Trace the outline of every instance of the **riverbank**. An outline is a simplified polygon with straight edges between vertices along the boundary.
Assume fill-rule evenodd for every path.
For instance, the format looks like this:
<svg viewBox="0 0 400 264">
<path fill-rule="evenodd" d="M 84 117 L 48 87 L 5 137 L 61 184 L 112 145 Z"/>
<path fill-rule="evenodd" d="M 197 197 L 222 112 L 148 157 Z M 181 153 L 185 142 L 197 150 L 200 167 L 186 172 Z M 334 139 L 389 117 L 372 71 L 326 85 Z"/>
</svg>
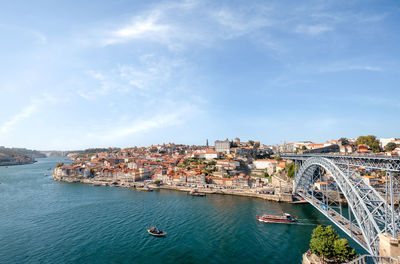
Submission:
<svg viewBox="0 0 400 264">
<path fill-rule="evenodd" d="M 208 194 L 215 194 L 230 195 L 257 198 L 270 201 L 290 203 L 296 204 L 303 203 L 307 203 L 307 202 L 296 197 L 289 193 L 273 194 L 269 194 L 263 193 L 262 194 L 263 190 L 259 188 L 255 189 L 245 188 L 247 189 L 231 189 L 215 188 L 215 186 L 210 186 L 205 188 L 196 186 L 196 187 L 181 186 L 167 185 L 158 185 L 146 182 L 118 181 L 113 181 L 102 179 L 93 179 L 73 177 L 60 177 L 54 174 L 53 173 L 53 178 L 58 181 L 61 181 L 73 183 L 79 183 L 90 184 L 96 186 L 122 187 L 125 188 L 134 188 L 132 189 L 141 188 L 147 186 L 153 189 L 171 190 L 175 191 L 188 192 L 196 191 Z"/>
<path fill-rule="evenodd" d="M 38 161 L 34 160 L 31 160 L 33 161 L 16 162 L 15 161 L 7 162 L 0 162 L 0 166 L 4 166 L 2 167 L 9 166 L 25 165 L 36 163 Z"/>
<path fill-rule="evenodd" d="M 292 194 L 264 194 L 248 191 L 244 189 L 224 189 L 204 188 L 200 188 L 182 187 L 178 186 L 158 185 L 160 186 L 154 185 L 150 185 L 151 188 L 156 189 L 170 190 L 186 192 L 191 192 L 195 190 L 198 192 L 209 194 L 214 194 L 231 195 L 258 198 L 271 201 L 292 203 L 301 202 L 303 201 L 294 201 L 294 198 Z"/>
</svg>

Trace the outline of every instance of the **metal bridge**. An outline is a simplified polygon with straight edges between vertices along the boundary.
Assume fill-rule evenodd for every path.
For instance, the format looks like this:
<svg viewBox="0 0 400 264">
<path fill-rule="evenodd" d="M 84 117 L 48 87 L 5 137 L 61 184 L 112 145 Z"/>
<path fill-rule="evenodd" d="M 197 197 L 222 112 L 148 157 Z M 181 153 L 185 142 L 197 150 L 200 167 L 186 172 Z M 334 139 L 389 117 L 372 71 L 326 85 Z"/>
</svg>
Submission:
<svg viewBox="0 0 400 264">
<path fill-rule="evenodd" d="M 379 255 L 379 233 L 387 233 L 396 238 L 400 231 L 400 209 L 394 207 L 395 189 L 399 190 L 399 184 L 397 175 L 400 171 L 400 158 L 396 158 L 377 156 L 314 154 L 280 154 L 281 158 L 295 160 L 295 178 L 293 192 L 302 197 L 316 208 L 372 255 Z M 360 170 L 374 171 L 384 173 L 383 189 L 378 190 L 368 184 L 360 175 Z M 319 181 L 323 183 L 330 182 L 329 187 L 315 189 L 314 184 Z M 346 201 L 348 205 L 347 210 L 341 206 Z"/>
</svg>

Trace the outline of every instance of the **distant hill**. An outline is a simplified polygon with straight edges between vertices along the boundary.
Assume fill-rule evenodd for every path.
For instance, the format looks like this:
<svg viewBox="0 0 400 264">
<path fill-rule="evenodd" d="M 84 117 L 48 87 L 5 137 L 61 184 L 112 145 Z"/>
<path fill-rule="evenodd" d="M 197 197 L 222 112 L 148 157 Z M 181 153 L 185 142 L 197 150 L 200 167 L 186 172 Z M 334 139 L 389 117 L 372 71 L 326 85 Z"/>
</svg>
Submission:
<svg viewBox="0 0 400 264">
<path fill-rule="evenodd" d="M 39 151 L 26 149 L 27 148 L 7 148 L 3 146 L 0 146 L 0 153 L 3 153 L 7 155 L 22 155 L 27 156 L 33 158 L 43 158 L 47 156 Z"/>
<path fill-rule="evenodd" d="M 46 157 L 46 156 L 38 151 L 25 149 L 26 148 L 6 148 L 2 146 L 0 146 L 0 166 L 17 165 L 25 164 L 34 163 L 36 158 Z"/>
</svg>

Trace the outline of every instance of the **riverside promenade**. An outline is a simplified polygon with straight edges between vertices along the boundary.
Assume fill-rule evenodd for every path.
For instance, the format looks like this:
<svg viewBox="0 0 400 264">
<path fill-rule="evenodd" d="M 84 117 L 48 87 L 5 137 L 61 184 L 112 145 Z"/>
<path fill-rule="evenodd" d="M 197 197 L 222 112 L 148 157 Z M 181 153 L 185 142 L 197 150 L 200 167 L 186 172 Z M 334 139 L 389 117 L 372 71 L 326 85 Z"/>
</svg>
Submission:
<svg viewBox="0 0 400 264">
<path fill-rule="evenodd" d="M 100 180 L 77 177 L 59 177 L 53 173 L 53 178 L 58 181 L 74 183 L 83 183 L 98 186 L 119 187 L 136 189 L 137 188 L 149 187 L 155 190 L 169 190 L 185 192 L 191 192 L 195 190 L 201 192 L 208 194 L 215 194 L 230 195 L 250 197 L 278 202 L 295 203 L 306 203 L 306 202 L 295 197 L 290 193 L 286 192 L 286 193 L 271 194 L 272 188 L 236 188 L 232 189 L 221 186 L 210 185 L 196 186 L 180 186 L 163 184 L 159 185 L 146 181 L 133 182 L 121 181 Z"/>
</svg>

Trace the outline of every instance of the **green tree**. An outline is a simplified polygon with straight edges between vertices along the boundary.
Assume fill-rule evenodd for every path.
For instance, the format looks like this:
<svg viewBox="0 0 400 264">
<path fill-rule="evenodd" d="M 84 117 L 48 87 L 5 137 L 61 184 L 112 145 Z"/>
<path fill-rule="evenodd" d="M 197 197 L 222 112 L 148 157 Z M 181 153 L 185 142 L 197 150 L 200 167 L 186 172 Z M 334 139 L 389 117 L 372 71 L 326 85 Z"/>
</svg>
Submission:
<svg viewBox="0 0 400 264">
<path fill-rule="evenodd" d="M 56 168 L 60 167 L 64 165 L 64 163 L 60 162 L 56 164 L 55 167 Z"/>
<path fill-rule="evenodd" d="M 322 258 L 326 260 L 330 260 L 339 261 L 340 263 L 345 262 L 352 260 L 356 257 L 355 250 L 350 247 L 346 239 L 340 239 L 332 227 L 333 226 L 329 226 L 320 225 L 313 230 L 312 237 L 310 243 L 310 249 L 313 253 Z"/>
<path fill-rule="evenodd" d="M 252 140 L 248 140 L 248 144 L 251 146 L 254 146 L 254 141 Z"/>
<path fill-rule="evenodd" d="M 295 165 L 293 161 L 292 163 L 291 163 L 287 165 L 286 166 L 288 172 L 288 176 L 289 178 L 293 178 L 295 175 Z"/>
<path fill-rule="evenodd" d="M 366 144 L 372 151 L 376 153 L 376 152 L 380 152 L 380 146 L 379 142 L 376 138 L 376 136 L 370 135 L 366 136 L 362 136 L 358 137 L 357 141 L 356 142 L 357 145 L 364 144 Z"/>
<path fill-rule="evenodd" d="M 338 239 L 334 241 L 334 251 L 335 259 L 341 262 L 347 262 L 352 260 L 355 259 L 356 255 L 355 250 L 351 248 L 348 244 L 348 243 L 347 239 Z"/>
<path fill-rule="evenodd" d="M 340 143 L 341 141 L 341 145 L 346 146 L 350 144 L 348 139 L 343 137 L 338 140 Z"/>
<path fill-rule="evenodd" d="M 385 150 L 388 151 L 393 151 L 397 146 L 395 143 L 391 142 L 387 143 L 387 145 L 385 146 Z"/>
<path fill-rule="evenodd" d="M 318 256 L 323 258 L 326 259 L 333 259 L 335 255 L 334 250 L 334 243 L 338 238 L 338 236 L 332 227 L 330 226 L 329 226 L 320 225 L 314 229 L 312 235 L 312 237 L 310 243 L 310 248 L 312 252 Z"/>
<path fill-rule="evenodd" d="M 303 150 L 307 150 L 306 146 L 303 145 L 301 148 Z"/>
<path fill-rule="evenodd" d="M 255 142 L 254 145 L 257 149 L 258 148 L 260 147 L 260 142 Z"/>
<path fill-rule="evenodd" d="M 158 185 L 162 182 L 160 180 L 156 180 L 155 179 L 154 184 Z"/>
</svg>

